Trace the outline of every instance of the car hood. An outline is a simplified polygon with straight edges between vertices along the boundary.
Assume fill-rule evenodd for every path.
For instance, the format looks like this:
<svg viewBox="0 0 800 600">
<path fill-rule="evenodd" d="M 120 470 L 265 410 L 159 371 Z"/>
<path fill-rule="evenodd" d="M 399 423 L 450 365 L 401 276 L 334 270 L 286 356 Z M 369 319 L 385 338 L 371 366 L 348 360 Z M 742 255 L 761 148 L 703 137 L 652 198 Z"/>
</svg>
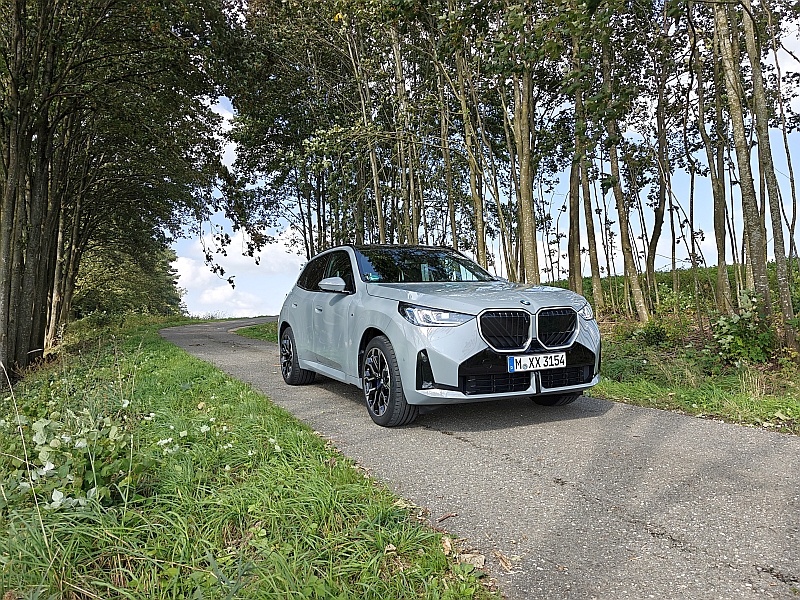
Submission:
<svg viewBox="0 0 800 600">
<path fill-rule="evenodd" d="M 543 307 L 570 306 L 579 309 L 587 302 L 581 296 L 571 291 L 559 288 L 522 284 L 502 281 L 482 282 L 404 283 L 391 284 L 366 283 L 366 292 L 372 296 L 406 302 L 416 305 L 476 315 L 484 309 L 496 309 L 523 308 L 534 313 Z"/>
</svg>

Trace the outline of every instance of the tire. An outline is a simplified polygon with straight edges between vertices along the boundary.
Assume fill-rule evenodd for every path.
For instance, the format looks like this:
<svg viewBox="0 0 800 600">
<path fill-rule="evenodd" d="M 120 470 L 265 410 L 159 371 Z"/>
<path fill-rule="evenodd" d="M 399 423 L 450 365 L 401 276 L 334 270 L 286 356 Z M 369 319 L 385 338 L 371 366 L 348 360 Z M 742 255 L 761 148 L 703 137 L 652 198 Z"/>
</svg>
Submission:
<svg viewBox="0 0 800 600">
<path fill-rule="evenodd" d="M 369 415 L 376 424 L 385 427 L 394 427 L 408 424 L 414 421 L 418 415 L 418 407 L 407 403 L 403 391 L 399 368 L 395 352 L 389 340 L 384 336 L 377 336 L 370 341 L 365 349 L 362 367 L 362 385 L 365 401 Z"/>
<path fill-rule="evenodd" d="M 280 339 L 280 361 L 281 371 L 284 381 L 290 385 L 305 385 L 313 382 L 316 374 L 315 372 L 300 368 L 297 355 L 295 339 L 291 327 L 286 327 L 281 334 Z"/>
<path fill-rule="evenodd" d="M 577 393 L 567 394 L 560 395 L 556 394 L 550 395 L 533 396 L 531 399 L 535 403 L 542 406 L 562 406 L 570 404 L 579 398 L 581 394 Z"/>
</svg>

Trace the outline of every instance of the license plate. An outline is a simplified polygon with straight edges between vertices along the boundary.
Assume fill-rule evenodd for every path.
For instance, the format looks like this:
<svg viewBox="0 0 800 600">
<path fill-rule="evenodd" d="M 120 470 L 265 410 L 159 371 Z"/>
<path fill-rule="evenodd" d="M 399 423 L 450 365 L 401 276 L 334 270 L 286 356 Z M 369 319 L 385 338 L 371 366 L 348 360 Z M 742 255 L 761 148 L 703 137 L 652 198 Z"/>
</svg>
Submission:
<svg viewBox="0 0 800 600">
<path fill-rule="evenodd" d="M 512 356 L 508 356 L 508 373 L 531 371 L 566 367 L 566 352 L 559 352 L 559 353 Z"/>
</svg>

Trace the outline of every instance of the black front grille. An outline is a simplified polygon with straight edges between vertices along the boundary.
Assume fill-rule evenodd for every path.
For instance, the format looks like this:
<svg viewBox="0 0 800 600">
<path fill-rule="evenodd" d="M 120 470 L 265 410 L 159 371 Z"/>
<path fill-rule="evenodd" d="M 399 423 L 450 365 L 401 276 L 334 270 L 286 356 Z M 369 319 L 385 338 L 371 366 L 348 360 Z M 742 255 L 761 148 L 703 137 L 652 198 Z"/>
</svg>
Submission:
<svg viewBox="0 0 800 600">
<path fill-rule="evenodd" d="M 537 337 L 543 346 L 550 348 L 561 347 L 569 344 L 577 327 L 577 313 L 572 308 L 560 308 L 556 309 L 546 309 L 539 312 L 537 320 Z"/>
<path fill-rule="evenodd" d="M 497 350 L 525 350 L 530 340 L 530 331 L 531 315 L 527 311 L 517 310 L 508 310 L 504 311 L 491 311 L 483 313 L 480 317 L 480 331 L 483 338 L 489 346 Z"/>
<path fill-rule="evenodd" d="M 527 390 L 531 384 L 531 372 L 523 372 L 521 373 L 487 374 L 485 375 L 471 375 L 462 378 L 462 393 L 466 395 L 491 394 L 518 392 Z"/>
<path fill-rule="evenodd" d="M 589 383 L 593 377 L 593 365 L 569 367 L 564 368 L 545 370 L 540 372 L 540 379 L 542 388 L 547 389 L 559 388 Z"/>
</svg>

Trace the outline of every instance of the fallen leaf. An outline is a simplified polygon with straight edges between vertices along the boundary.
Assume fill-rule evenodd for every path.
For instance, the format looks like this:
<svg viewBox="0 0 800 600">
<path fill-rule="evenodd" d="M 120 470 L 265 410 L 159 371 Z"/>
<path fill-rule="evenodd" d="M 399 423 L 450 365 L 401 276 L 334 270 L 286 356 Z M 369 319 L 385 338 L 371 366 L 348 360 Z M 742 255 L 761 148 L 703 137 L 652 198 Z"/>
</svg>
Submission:
<svg viewBox="0 0 800 600">
<path fill-rule="evenodd" d="M 452 539 L 447 536 L 443 536 L 441 540 L 443 550 L 446 556 L 449 556 L 452 552 Z"/>
<path fill-rule="evenodd" d="M 494 555 L 500 564 L 503 569 L 507 572 L 511 572 L 513 569 L 510 559 L 501 552 L 499 551 L 494 551 Z"/>
</svg>

